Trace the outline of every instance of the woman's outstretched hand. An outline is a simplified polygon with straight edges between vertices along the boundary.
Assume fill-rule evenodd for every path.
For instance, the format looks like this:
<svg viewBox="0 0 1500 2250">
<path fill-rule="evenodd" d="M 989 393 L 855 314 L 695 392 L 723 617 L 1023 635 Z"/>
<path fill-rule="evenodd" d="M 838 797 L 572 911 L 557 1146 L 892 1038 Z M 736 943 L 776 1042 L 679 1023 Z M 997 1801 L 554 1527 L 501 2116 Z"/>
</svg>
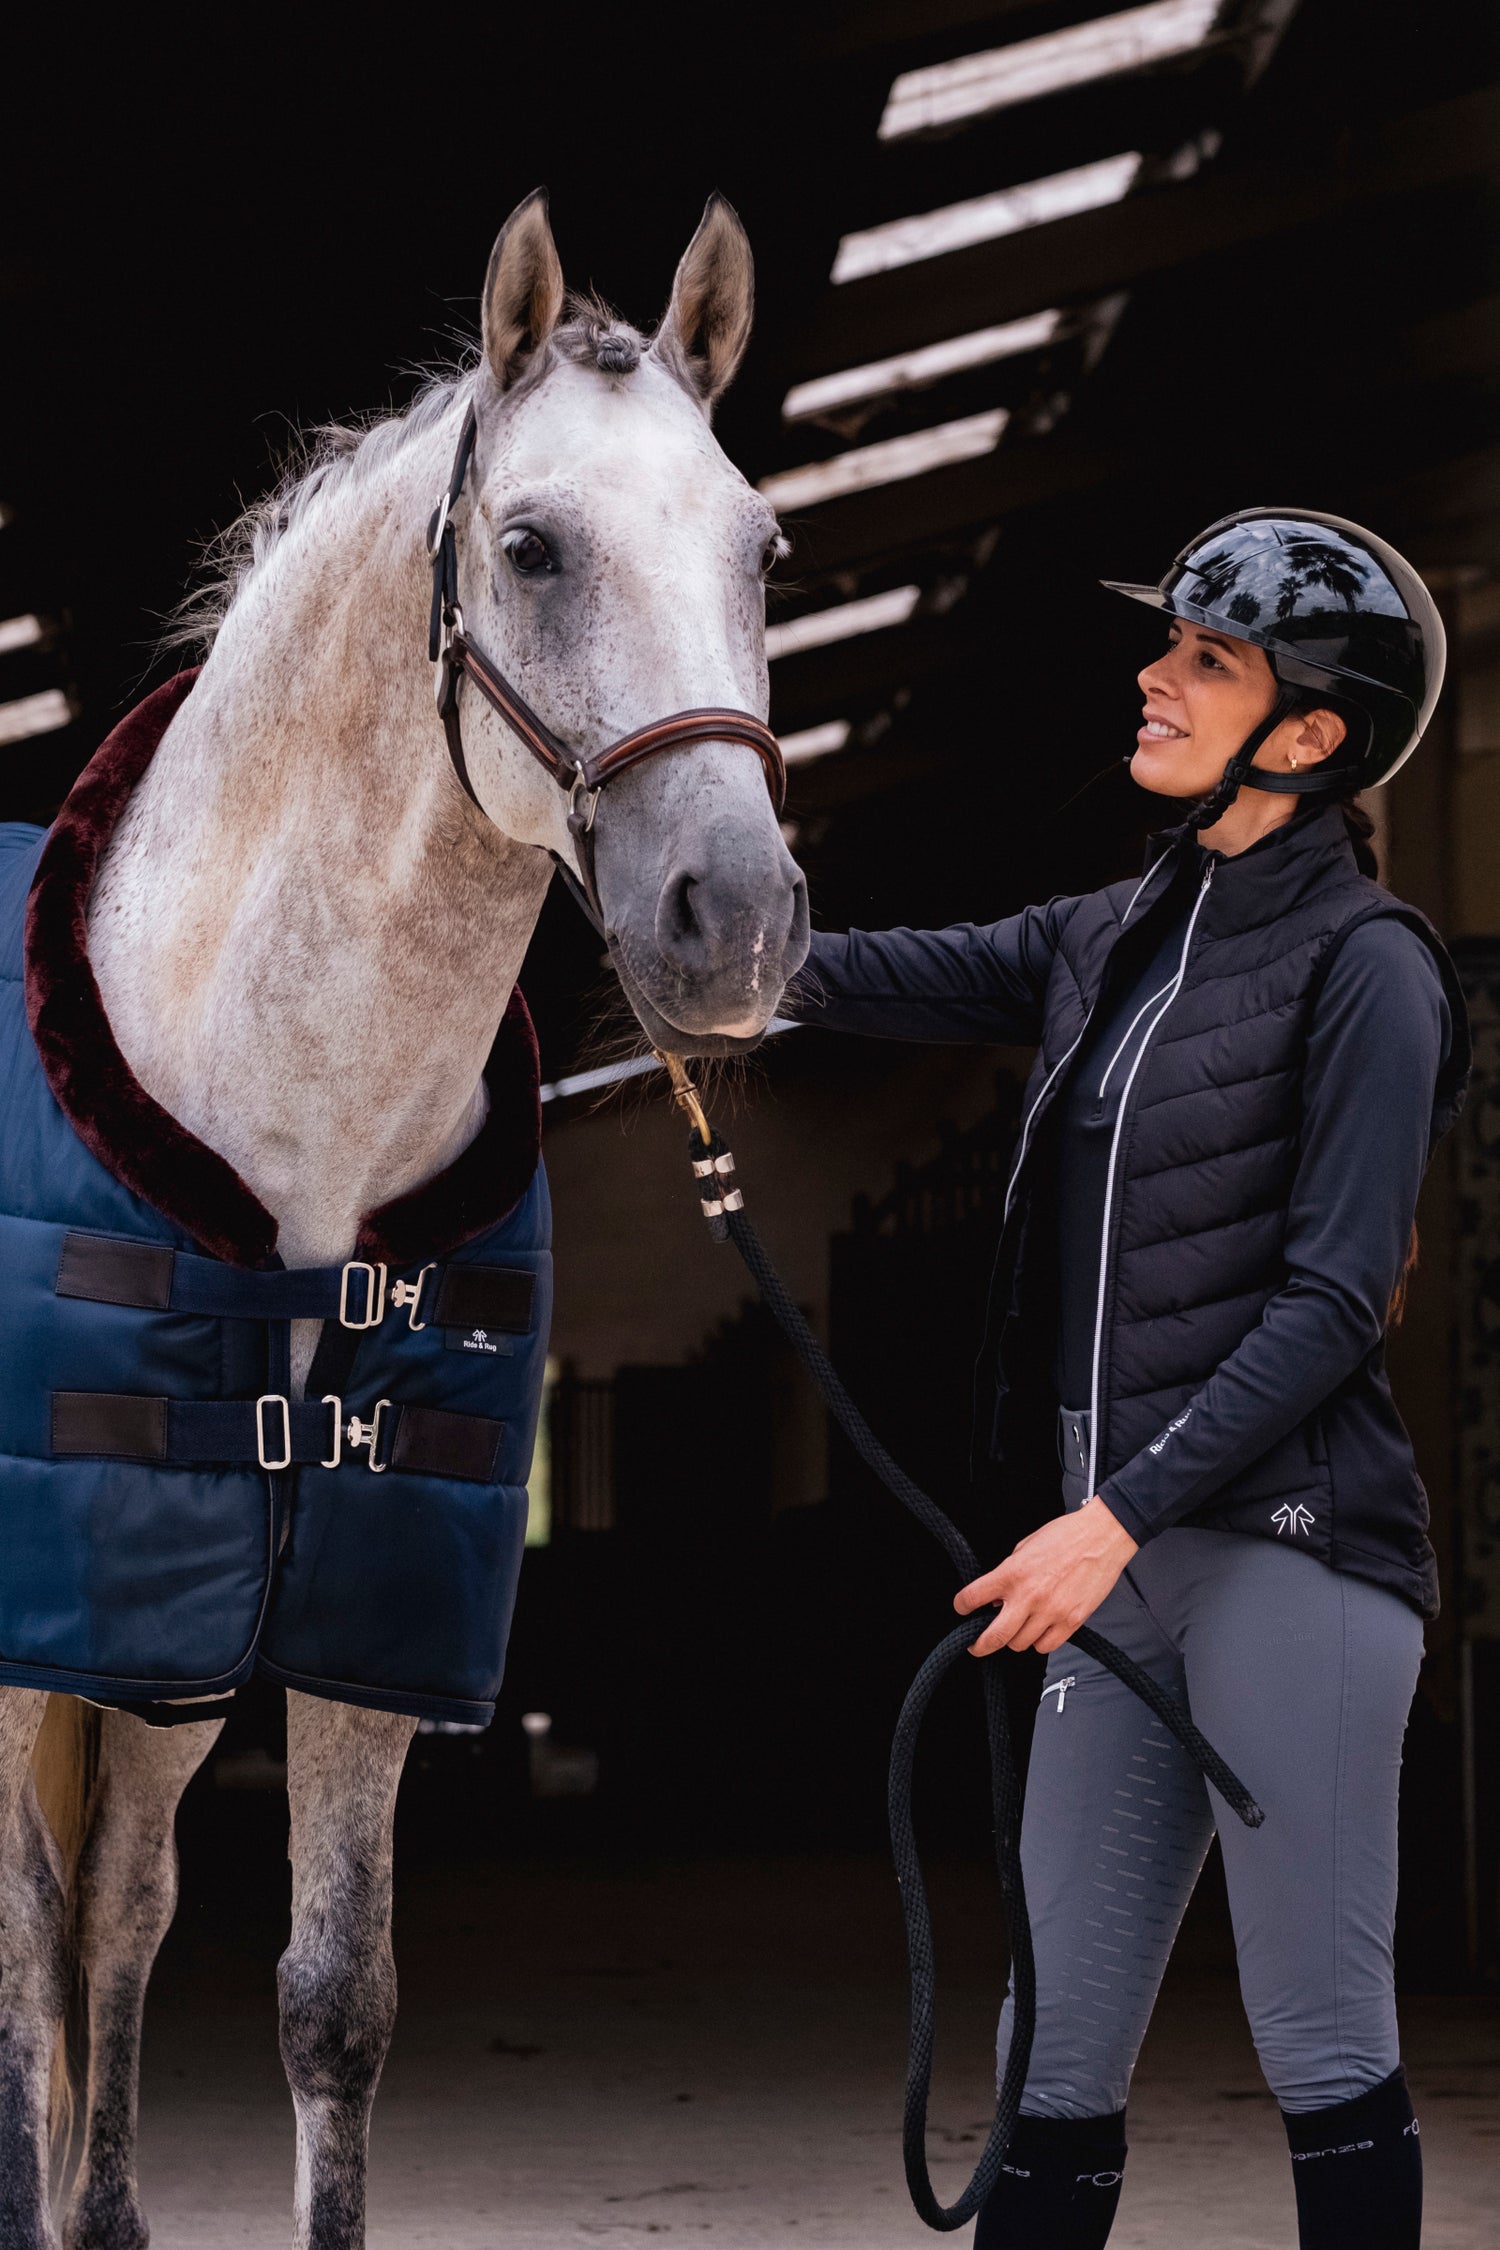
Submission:
<svg viewBox="0 0 1500 2250">
<path fill-rule="evenodd" d="M 968 1584 L 955 1597 L 955 1608 L 963 1616 L 987 1606 L 999 1606 L 999 1616 L 976 1640 L 970 1653 L 985 1657 L 1003 1648 L 1036 1649 L 1046 1656 L 1064 1644 L 1106 1597 L 1137 1550 L 1136 1543 L 1097 1496 L 1076 1511 L 1053 1520 L 1019 1542 L 1005 1562 Z"/>
</svg>

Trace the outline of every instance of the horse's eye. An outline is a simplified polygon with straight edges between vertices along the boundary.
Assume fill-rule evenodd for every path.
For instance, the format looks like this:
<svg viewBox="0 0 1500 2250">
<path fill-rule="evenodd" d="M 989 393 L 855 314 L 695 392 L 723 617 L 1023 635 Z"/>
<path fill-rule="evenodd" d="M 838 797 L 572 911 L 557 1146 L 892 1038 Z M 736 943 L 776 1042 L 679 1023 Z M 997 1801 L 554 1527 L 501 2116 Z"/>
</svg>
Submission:
<svg viewBox="0 0 1500 2250">
<path fill-rule="evenodd" d="M 550 572 L 556 567 L 545 541 L 533 529 L 518 527 L 503 534 L 501 544 L 515 570 L 524 575 Z"/>
</svg>

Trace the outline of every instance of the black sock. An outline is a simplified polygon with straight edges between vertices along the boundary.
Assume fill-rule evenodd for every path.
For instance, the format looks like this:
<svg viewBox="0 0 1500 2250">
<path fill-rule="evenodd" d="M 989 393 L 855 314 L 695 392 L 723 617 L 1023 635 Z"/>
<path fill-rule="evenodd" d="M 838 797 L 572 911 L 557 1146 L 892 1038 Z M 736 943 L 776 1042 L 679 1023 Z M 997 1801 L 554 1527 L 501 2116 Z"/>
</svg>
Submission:
<svg viewBox="0 0 1500 2250">
<path fill-rule="evenodd" d="M 1020 2116 L 1006 2156 L 1006 2167 L 978 2217 L 972 2250 L 1103 2250 L 1116 2214 L 1126 2153 L 1125 2111 L 1113 2115 L 1069 2121 Z"/>
<path fill-rule="evenodd" d="M 1419 2133 L 1402 2066 L 1387 2079 L 1357 2098 L 1313 2112 L 1283 2115 L 1293 2166 L 1301 2250 L 1417 2250 L 1421 2233 L 1422 2175 Z"/>
</svg>

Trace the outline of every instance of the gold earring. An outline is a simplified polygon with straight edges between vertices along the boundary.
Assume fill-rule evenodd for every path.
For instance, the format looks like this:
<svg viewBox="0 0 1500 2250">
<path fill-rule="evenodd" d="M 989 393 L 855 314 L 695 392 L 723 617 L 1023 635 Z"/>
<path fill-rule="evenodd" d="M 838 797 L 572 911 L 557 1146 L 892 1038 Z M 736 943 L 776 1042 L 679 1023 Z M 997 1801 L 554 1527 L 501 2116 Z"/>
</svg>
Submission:
<svg viewBox="0 0 1500 2250">
<path fill-rule="evenodd" d="M 1293 770 L 1297 770 L 1298 766 L 1298 760 L 1294 754 L 1289 753 L 1289 762 L 1290 766 Z"/>
</svg>

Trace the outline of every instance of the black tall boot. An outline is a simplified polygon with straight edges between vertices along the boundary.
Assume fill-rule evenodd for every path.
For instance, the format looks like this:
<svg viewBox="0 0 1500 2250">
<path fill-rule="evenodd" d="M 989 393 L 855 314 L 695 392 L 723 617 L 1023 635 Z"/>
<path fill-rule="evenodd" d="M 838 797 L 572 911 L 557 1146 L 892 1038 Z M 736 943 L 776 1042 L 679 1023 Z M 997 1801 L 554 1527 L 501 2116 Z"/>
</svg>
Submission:
<svg viewBox="0 0 1500 2250">
<path fill-rule="evenodd" d="M 1104 2250 L 1116 2213 L 1126 2154 L 1125 2111 L 1113 2115 L 1073 2121 L 1020 2117 L 1007 2154 L 1005 2169 L 979 2214 L 972 2250 Z"/>
<path fill-rule="evenodd" d="M 1293 2166 L 1301 2250 L 1418 2250 L 1421 2230 L 1422 2176 L 1419 2130 L 1401 2065 L 1385 2081 L 1355 2099 L 1308 2113 L 1283 2115 Z"/>
</svg>

